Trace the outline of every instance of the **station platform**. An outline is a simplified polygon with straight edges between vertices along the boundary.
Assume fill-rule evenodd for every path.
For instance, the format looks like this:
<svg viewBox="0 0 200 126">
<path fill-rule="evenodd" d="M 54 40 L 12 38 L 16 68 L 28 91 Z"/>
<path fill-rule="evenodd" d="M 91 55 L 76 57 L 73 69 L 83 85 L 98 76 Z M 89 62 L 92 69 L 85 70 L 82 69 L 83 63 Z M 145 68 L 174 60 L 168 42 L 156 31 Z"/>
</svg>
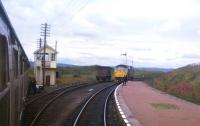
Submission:
<svg viewBox="0 0 200 126">
<path fill-rule="evenodd" d="M 151 87 L 144 83 L 145 82 L 137 81 L 129 81 L 126 86 L 119 86 L 116 91 L 116 96 L 118 100 L 120 106 L 130 125 L 135 126 L 199 126 L 200 124 L 200 105 L 197 105 L 178 98 L 167 94 Z"/>
</svg>

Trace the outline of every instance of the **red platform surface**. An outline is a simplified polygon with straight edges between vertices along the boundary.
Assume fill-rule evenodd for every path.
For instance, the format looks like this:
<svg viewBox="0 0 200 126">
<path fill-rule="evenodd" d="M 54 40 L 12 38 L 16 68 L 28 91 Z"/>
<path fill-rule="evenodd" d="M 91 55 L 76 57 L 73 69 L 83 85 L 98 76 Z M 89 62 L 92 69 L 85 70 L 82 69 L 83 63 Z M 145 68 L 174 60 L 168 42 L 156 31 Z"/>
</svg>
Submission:
<svg viewBox="0 0 200 126">
<path fill-rule="evenodd" d="M 128 86 L 120 86 L 119 91 L 119 95 L 121 95 L 125 103 L 128 107 L 130 111 L 133 115 L 139 122 L 142 126 L 200 126 L 200 105 L 198 105 L 185 101 L 157 90 L 149 86 L 143 82 L 135 81 L 133 82 L 129 81 L 127 85 Z"/>
</svg>

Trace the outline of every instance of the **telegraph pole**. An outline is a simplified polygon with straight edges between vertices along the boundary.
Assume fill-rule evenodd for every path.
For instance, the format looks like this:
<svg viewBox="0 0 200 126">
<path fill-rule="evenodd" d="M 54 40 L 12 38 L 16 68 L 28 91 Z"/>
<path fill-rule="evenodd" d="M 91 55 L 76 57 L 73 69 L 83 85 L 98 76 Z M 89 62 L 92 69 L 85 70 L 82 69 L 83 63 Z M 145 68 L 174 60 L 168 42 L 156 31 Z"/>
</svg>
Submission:
<svg viewBox="0 0 200 126">
<path fill-rule="evenodd" d="M 46 22 L 45 24 L 41 24 L 41 35 L 39 35 L 44 37 L 44 47 L 43 45 L 44 49 L 42 61 L 42 67 L 43 71 L 42 69 L 43 75 L 43 84 L 42 82 L 44 88 L 45 82 L 45 67 L 46 69 L 45 63 L 46 59 L 45 61 L 46 51 L 47 39 L 46 41 L 47 37 L 51 36 L 50 35 L 50 24 L 49 26 Z"/>
</svg>

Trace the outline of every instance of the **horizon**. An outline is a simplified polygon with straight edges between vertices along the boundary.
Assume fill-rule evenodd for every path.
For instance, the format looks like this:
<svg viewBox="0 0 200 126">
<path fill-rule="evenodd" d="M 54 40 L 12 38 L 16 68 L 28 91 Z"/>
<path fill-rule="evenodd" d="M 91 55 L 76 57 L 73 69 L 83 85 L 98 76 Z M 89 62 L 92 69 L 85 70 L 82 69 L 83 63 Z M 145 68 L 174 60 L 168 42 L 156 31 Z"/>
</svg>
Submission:
<svg viewBox="0 0 200 126">
<path fill-rule="evenodd" d="M 149 69 L 147 68 L 153 69 L 151 68 L 156 69 L 166 69 L 167 70 L 168 69 L 173 70 L 188 66 L 194 66 L 192 65 L 196 66 L 194 65 L 200 65 L 200 63 L 193 63 L 189 64 L 175 68 L 170 67 L 172 68 L 168 67 L 147 67 L 149 66 L 145 67 L 139 67 L 135 66 L 137 67 L 133 66 L 135 68 L 141 69 L 139 68 L 143 69 L 141 68 L 147 69 L 145 68 Z M 62 65 L 60 64 L 65 65 L 69 66 L 68 65 L 70 66 L 71 65 L 73 68 L 73 66 L 76 67 L 83 67 L 98 66 L 103 66 L 114 67 L 121 64 L 118 64 L 114 66 L 115 65 L 109 65 L 111 66 L 107 65 L 99 65 L 97 64 L 85 65 L 71 64 L 59 62 L 57 62 L 57 65 Z M 32 63 L 34 63 L 34 61 L 29 61 Z"/>
</svg>

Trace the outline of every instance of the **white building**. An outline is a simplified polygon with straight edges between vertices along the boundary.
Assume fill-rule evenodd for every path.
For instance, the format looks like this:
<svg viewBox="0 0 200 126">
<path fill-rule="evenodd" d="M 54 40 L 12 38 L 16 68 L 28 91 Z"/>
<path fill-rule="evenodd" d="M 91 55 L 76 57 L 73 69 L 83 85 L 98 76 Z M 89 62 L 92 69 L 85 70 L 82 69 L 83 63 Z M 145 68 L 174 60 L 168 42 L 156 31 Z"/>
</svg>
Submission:
<svg viewBox="0 0 200 126">
<path fill-rule="evenodd" d="M 47 45 L 46 47 L 45 62 L 45 83 L 44 83 L 46 86 L 55 85 L 56 81 L 56 75 L 57 59 L 57 51 L 51 47 Z M 42 47 L 40 48 L 34 52 L 34 72 L 36 80 L 38 85 L 42 85 L 43 83 L 43 73 L 42 60 L 44 56 L 44 47 Z"/>
</svg>

